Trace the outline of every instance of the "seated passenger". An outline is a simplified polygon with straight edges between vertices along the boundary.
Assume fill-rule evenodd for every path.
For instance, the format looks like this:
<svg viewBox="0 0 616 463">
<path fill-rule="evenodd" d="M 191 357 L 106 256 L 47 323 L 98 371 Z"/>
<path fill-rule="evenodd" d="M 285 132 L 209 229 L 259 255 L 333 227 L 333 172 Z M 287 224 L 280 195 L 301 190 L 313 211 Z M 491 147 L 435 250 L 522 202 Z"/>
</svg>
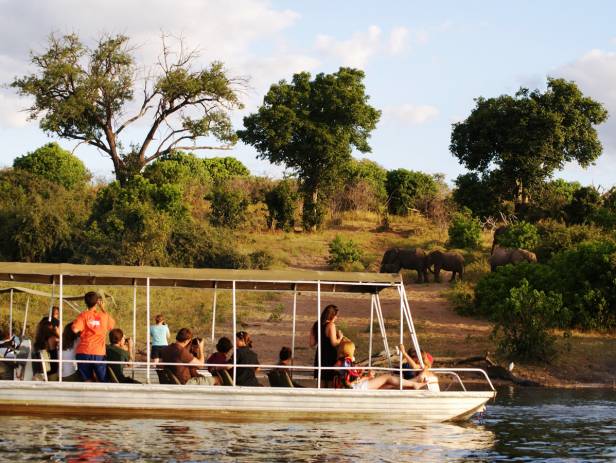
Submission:
<svg viewBox="0 0 616 463">
<path fill-rule="evenodd" d="M 221 337 L 218 341 L 216 345 L 216 352 L 212 353 L 208 358 L 205 364 L 220 365 L 226 365 L 223 367 L 208 366 L 208 370 L 212 373 L 217 370 L 223 368 L 228 369 L 227 363 L 228 363 L 227 355 L 233 348 L 231 341 L 226 337 Z"/>
<path fill-rule="evenodd" d="M 438 380 L 435 374 L 429 371 L 433 364 L 433 358 L 430 353 L 423 351 L 421 353 L 424 366 L 423 369 L 413 348 L 409 348 L 406 352 L 402 343 L 399 348 L 405 360 L 402 366 L 403 370 L 403 377 L 410 380 L 415 379 L 421 382 L 428 382 L 428 389 L 435 391 L 439 391 Z M 418 371 L 409 371 L 412 369 Z"/>
<path fill-rule="evenodd" d="M 213 385 L 218 382 L 210 377 L 206 377 L 199 375 L 195 369 L 191 369 L 190 366 L 198 367 L 203 365 L 204 361 L 203 347 L 205 342 L 202 339 L 199 343 L 200 351 L 200 356 L 196 358 L 190 352 L 188 348 L 192 341 L 193 336 L 191 330 L 187 328 L 182 328 L 177 333 L 175 342 L 163 348 L 161 352 L 161 363 L 181 363 L 186 365 L 164 365 L 165 370 L 169 371 L 178 379 L 181 384 L 194 384 Z"/>
<path fill-rule="evenodd" d="M 59 370 L 58 363 L 52 360 L 58 360 L 58 348 L 59 340 L 56 330 L 51 321 L 43 320 L 37 326 L 33 348 L 33 359 L 32 368 L 34 379 L 40 381 L 46 380 L 49 381 L 57 381 L 59 377 L 58 372 Z"/>
<path fill-rule="evenodd" d="M 334 387 L 341 388 L 348 388 L 356 390 L 371 390 L 391 388 L 400 388 L 400 377 L 390 374 L 386 374 L 375 377 L 373 372 L 369 372 L 367 376 L 364 376 L 363 370 L 353 369 L 355 347 L 354 343 L 345 338 L 338 347 L 338 360 L 335 366 L 345 367 L 350 369 L 340 369 L 334 379 Z M 419 389 L 427 385 L 416 380 L 408 380 L 402 379 L 402 388 Z"/>
<path fill-rule="evenodd" d="M 273 369 L 267 374 L 272 387 L 296 387 L 300 388 L 305 387 L 292 380 L 288 369 L 284 368 L 276 368 L 278 369 Z M 279 361 L 277 365 L 282 366 L 289 366 L 292 362 L 292 350 L 288 347 L 282 347 L 279 353 Z"/>
<path fill-rule="evenodd" d="M 42 318 L 39 323 L 50 321 L 55 329 L 59 337 L 60 320 L 59 322 L 59 307 L 57 306 L 53 306 L 51 312 L 51 318 L 47 315 Z"/>
<path fill-rule="evenodd" d="M 0 359 L 13 359 L 16 357 L 14 348 L 15 346 L 12 338 L 8 338 L 8 332 L 5 332 L 1 326 L 0 329 Z M 14 362 L 0 361 L 0 380 L 14 380 L 14 372 L 16 365 Z"/>
<path fill-rule="evenodd" d="M 83 381 L 77 370 L 77 365 L 75 361 L 76 357 L 76 349 L 80 338 L 79 333 L 75 333 L 72 329 L 72 322 L 67 324 L 62 333 L 62 357 L 63 361 L 62 368 L 62 381 L 69 382 L 76 382 Z"/>
<path fill-rule="evenodd" d="M 114 362 L 128 362 L 133 361 L 132 354 L 132 340 L 125 338 L 122 330 L 118 328 L 114 328 L 109 333 L 110 344 L 106 346 L 106 360 Z M 123 372 L 124 364 L 108 364 L 108 368 L 114 373 L 116 379 L 121 383 L 133 383 L 140 384 L 140 382 L 125 376 Z M 109 376 L 107 379 L 110 380 Z"/>
<path fill-rule="evenodd" d="M 244 331 L 239 331 L 236 335 L 236 339 L 237 365 L 258 365 L 259 363 L 257 354 L 252 349 L 252 341 L 248 333 Z M 256 377 L 256 372 L 258 371 L 258 367 L 237 367 L 236 376 L 236 385 L 243 386 L 261 386 Z M 232 365 L 234 363 L 232 358 L 227 362 Z"/>
</svg>

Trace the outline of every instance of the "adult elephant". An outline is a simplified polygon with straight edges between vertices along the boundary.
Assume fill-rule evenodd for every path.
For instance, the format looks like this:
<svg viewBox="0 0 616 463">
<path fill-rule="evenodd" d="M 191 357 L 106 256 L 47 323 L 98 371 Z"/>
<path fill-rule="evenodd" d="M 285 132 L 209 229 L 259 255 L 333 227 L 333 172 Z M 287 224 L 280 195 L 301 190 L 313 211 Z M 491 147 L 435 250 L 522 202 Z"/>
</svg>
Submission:
<svg viewBox="0 0 616 463">
<path fill-rule="evenodd" d="M 491 253 L 495 253 L 494 252 L 495 247 L 499 244 L 499 238 L 508 231 L 509 227 L 509 225 L 501 225 L 494 230 L 494 233 L 492 246 Z"/>
<path fill-rule="evenodd" d="M 409 249 L 391 248 L 386 251 L 381 262 L 380 273 L 398 273 L 402 269 L 416 270 L 418 275 L 417 280 L 418 283 L 424 282 L 428 282 L 426 259 L 427 256 L 424 250 L 420 248 Z"/>
<path fill-rule="evenodd" d="M 434 274 L 434 278 L 436 282 L 440 282 L 440 270 L 451 271 L 451 277 L 450 281 L 455 281 L 457 275 L 460 280 L 464 272 L 464 258 L 460 253 L 453 251 L 445 252 L 438 250 L 434 250 L 428 254 L 426 259 L 428 270 Z M 435 270 L 431 270 L 433 266 Z"/>
<path fill-rule="evenodd" d="M 537 259 L 535 253 L 524 249 L 514 248 L 504 248 L 496 245 L 491 256 L 488 260 L 493 273 L 497 267 L 509 264 L 516 264 L 522 262 L 536 263 Z"/>
</svg>

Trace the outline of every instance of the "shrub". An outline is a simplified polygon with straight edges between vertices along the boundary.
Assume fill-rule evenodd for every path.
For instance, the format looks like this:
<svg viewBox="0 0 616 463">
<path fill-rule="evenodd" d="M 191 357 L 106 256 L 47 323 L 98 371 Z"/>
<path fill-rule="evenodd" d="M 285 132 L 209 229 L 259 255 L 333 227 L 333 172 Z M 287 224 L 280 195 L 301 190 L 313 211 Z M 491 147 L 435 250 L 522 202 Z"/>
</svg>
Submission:
<svg viewBox="0 0 616 463">
<path fill-rule="evenodd" d="M 565 208 L 566 216 L 566 220 L 568 224 L 587 224 L 592 222 L 592 218 L 599 208 L 601 206 L 602 200 L 601 196 L 597 189 L 592 186 L 588 186 L 586 187 L 582 187 L 575 191 L 570 204 Z"/>
<path fill-rule="evenodd" d="M 571 202 L 574 194 L 581 186 L 579 182 L 568 182 L 562 179 L 556 179 L 548 182 L 543 182 L 533 188 L 531 192 L 532 201 L 528 206 L 525 216 L 527 220 L 532 221 L 551 219 L 562 221 L 566 220 L 566 209 Z"/>
<path fill-rule="evenodd" d="M 454 214 L 453 218 L 448 230 L 449 238 L 448 243 L 448 247 L 459 248 L 476 248 L 479 246 L 481 237 L 481 224 L 477 218 L 473 217 L 469 209 L 466 209 L 461 212 Z"/>
<path fill-rule="evenodd" d="M 283 180 L 276 185 L 265 194 L 265 201 L 268 211 L 268 217 L 267 222 L 269 228 L 274 228 L 286 231 L 292 231 L 295 223 L 295 217 L 297 206 L 298 195 L 290 180 Z"/>
<path fill-rule="evenodd" d="M 497 177 L 497 173 L 493 172 L 480 177 L 477 173 L 472 172 L 460 175 L 454 180 L 455 187 L 452 193 L 453 201 L 457 204 L 459 208 L 469 208 L 475 216 L 483 218 L 496 216 L 501 212 L 506 214 L 510 212 L 510 208 L 504 206 L 504 199 L 498 187 L 500 182 Z"/>
<path fill-rule="evenodd" d="M 210 219 L 211 225 L 232 228 L 236 228 L 245 221 L 245 217 L 249 202 L 242 191 L 223 187 L 219 187 L 214 190 L 212 198 L 212 207 Z"/>
<path fill-rule="evenodd" d="M 304 198 L 302 214 L 302 225 L 305 231 L 313 231 L 321 227 L 324 221 L 325 215 L 325 208 L 322 201 L 315 203 L 310 195 L 304 195 Z"/>
<path fill-rule="evenodd" d="M 412 209 L 420 209 L 426 213 L 426 204 L 437 195 L 438 190 L 436 182 L 433 176 L 420 172 L 411 171 L 404 169 L 398 169 L 387 172 L 386 187 L 388 198 L 388 211 L 393 214 L 402 215 L 408 215 Z"/>
<path fill-rule="evenodd" d="M 474 289 L 472 285 L 465 281 L 457 281 L 452 289 L 448 291 L 447 296 L 454 308 L 456 312 L 462 315 L 474 315 Z"/>
<path fill-rule="evenodd" d="M 147 166 L 144 170 L 143 176 L 156 185 L 169 184 L 178 185 L 183 188 L 192 183 L 203 184 L 212 184 L 212 178 L 210 173 L 206 168 L 203 160 L 191 153 L 187 153 L 176 151 L 160 158 Z"/>
<path fill-rule="evenodd" d="M 493 334 L 498 340 L 498 349 L 500 354 L 511 360 L 540 361 L 549 361 L 555 353 L 554 341 L 555 337 L 550 333 L 550 329 L 560 324 L 567 316 L 562 306 L 562 297 L 552 292 L 546 293 L 532 288 L 526 279 L 522 279 L 519 286 L 511 289 L 507 298 L 500 304 L 494 307 L 495 311 L 493 317 L 495 324 Z"/>
<path fill-rule="evenodd" d="M 362 256 L 362 252 L 358 245 L 351 240 L 346 240 L 339 235 L 338 235 L 329 243 L 329 257 L 328 262 L 331 267 L 336 270 L 344 270 L 345 265 L 361 261 Z"/>
<path fill-rule="evenodd" d="M 587 225 L 580 225 L 566 226 L 565 224 L 551 220 L 540 222 L 537 227 L 539 238 L 539 243 L 535 249 L 538 259 L 543 262 L 547 261 L 551 256 L 561 251 L 569 249 L 584 241 L 598 239 L 603 235 L 600 229 Z"/>
<path fill-rule="evenodd" d="M 274 258 L 270 252 L 265 250 L 260 250 L 250 253 L 248 257 L 250 264 L 250 268 L 263 270 L 270 268 L 273 263 Z"/>
<path fill-rule="evenodd" d="M 527 222 L 522 221 L 511 224 L 507 227 L 504 233 L 500 234 L 496 239 L 497 243 L 501 246 L 508 248 L 518 248 L 530 250 L 534 250 L 539 242 L 539 236 L 537 227 Z"/>
<path fill-rule="evenodd" d="M 202 162 L 206 170 L 215 183 L 221 183 L 233 177 L 244 177 L 250 175 L 250 171 L 246 168 L 242 162 L 232 157 L 216 157 L 212 158 L 206 158 L 202 160 Z"/>
<path fill-rule="evenodd" d="M 32 152 L 15 159 L 13 165 L 16 170 L 22 170 L 41 177 L 64 187 L 69 190 L 86 184 L 92 176 L 84 165 L 82 161 L 70 152 L 61 148 L 57 143 L 53 142 L 43 146 Z"/>
</svg>

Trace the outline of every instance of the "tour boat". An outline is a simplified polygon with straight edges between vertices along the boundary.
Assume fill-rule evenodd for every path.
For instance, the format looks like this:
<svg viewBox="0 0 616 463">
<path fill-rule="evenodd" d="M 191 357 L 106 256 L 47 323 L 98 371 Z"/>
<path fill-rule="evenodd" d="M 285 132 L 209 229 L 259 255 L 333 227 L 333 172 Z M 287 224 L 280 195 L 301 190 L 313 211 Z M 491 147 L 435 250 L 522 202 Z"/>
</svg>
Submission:
<svg viewBox="0 0 616 463">
<path fill-rule="evenodd" d="M 22 348 L 20 355 L 0 360 L 21 364 L 20 379 L 0 380 L 0 413 L 35 413 L 91 415 L 203 417 L 282 418 L 296 419 L 385 418 L 423 422 L 435 422 L 465 420 L 484 409 L 487 402 L 495 396 L 495 390 L 485 370 L 471 368 L 434 368 L 430 370 L 450 386 L 450 390 L 420 389 L 359 390 L 322 388 L 320 378 L 325 366 L 295 365 L 284 368 L 294 371 L 317 371 L 318 378 L 313 387 L 298 388 L 159 384 L 154 370 L 162 365 L 151 362 L 149 348 L 145 361 L 132 362 L 144 375 L 144 384 L 94 383 L 51 381 L 33 381 L 27 372 L 33 361 Z M 212 341 L 215 335 L 217 293 L 230 292 L 231 296 L 234 354 L 236 350 L 237 294 L 246 291 L 287 292 L 293 294 L 292 321 L 292 353 L 295 349 L 297 294 L 316 293 L 315 320 L 320 320 L 322 297 L 334 293 L 352 293 L 365 296 L 369 304 L 370 331 L 367 362 L 364 369 L 391 373 L 402 376 L 402 368 L 391 364 L 392 352 L 390 348 L 379 294 L 388 288 L 399 301 L 399 332 L 396 336 L 396 345 L 410 342 L 421 360 L 420 350 L 402 277 L 398 274 L 387 274 L 291 270 L 236 270 L 60 264 L 0 263 L 0 282 L 5 282 L 1 292 L 10 292 L 9 324 L 12 330 L 13 312 L 13 292 L 19 291 L 42 295 L 46 292 L 13 285 L 22 283 L 51 286 L 49 297 L 57 299 L 60 310 L 60 328 L 67 319 L 64 312 L 68 304 L 75 309 L 74 301 L 80 297 L 65 294 L 65 287 L 103 287 L 111 294 L 110 288 L 118 286 L 131 287 L 133 291 L 133 339 L 136 335 L 137 288 L 145 288 L 146 346 L 149 346 L 150 291 L 154 287 L 189 288 L 213 292 L 212 319 Z M 389 365 L 385 367 L 373 366 L 373 327 L 375 318 Z M 478 375 L 483 379 L 479 390 L 468 390 L 462 376 Z M 229 371 L 234 384 L 236 372 L 235 365 Z M 266 370 L 280 367 L 261 364 L 260 369 Z M 62 347 L 60 342 L 58 363 L 62 364 Z"/>
</svg>

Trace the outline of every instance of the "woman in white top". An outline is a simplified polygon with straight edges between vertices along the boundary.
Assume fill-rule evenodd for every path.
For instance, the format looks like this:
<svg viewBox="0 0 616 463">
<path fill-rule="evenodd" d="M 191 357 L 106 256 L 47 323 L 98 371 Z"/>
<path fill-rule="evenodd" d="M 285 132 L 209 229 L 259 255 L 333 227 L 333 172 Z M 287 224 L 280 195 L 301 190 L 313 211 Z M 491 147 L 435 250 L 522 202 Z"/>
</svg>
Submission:
<svg viewBox="0 0 616 463">
<path fill-rule="evenodd" d="M 75 352 L 79 342 L 79 333 L 74 333 L 72 329 L 72 321 L 64 329 L 62 335 L 62 342 L 63 346 L 62 355 L 63 362 L 62 367 L 62 380 L 70 382 L 75 381 L 81 381 L 81 378 L 77 371 L 77 365 L 75 361 Z"/>
</svg>

